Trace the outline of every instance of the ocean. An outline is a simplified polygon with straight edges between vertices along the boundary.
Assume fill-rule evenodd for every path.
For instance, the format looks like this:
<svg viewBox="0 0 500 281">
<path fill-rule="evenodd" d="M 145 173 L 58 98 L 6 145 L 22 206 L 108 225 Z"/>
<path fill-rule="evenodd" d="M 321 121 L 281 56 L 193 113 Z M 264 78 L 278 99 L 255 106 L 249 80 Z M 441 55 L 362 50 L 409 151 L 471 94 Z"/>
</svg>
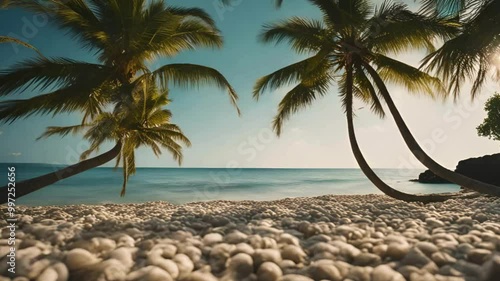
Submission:
<svg viewBox="0 0 500 281">
<path fill-rule="evenodd" d="M 66 179 L 16 200 L 16 205 L 43 205 L 92 204 L 117 203 L 136 203 L 152 201 L 166 201 L 175 204 L 197 201 L 224 200 L 272 200 L 293 197 L 317 196 L 332 194 L 338 195 L 351 194 L 382 194 L 365 177 L 359 169 L 265 169 L 257 168 L 237 169 L 215 168 L 138 168 L 136 174 L 130 177 L 125 198 L 120 196 L 122 181 L 121 169 L 105 168 L 96 168 Z M 456 184 L 421 184 L 408 181 L 419 176 L 420 170 L 375 169 L 378 175 L 390 185 L 404 192 L 421 193 L 452 192 L 460 190 Z M 16 182 L 55 171 L 59 167 L 46 164 L 10 164 L 16 167 Z M 2 187 L 7 184 L 7 164 L 0 164 L 0 168 L 5 171 L 2 181 Z"/>
</svg>

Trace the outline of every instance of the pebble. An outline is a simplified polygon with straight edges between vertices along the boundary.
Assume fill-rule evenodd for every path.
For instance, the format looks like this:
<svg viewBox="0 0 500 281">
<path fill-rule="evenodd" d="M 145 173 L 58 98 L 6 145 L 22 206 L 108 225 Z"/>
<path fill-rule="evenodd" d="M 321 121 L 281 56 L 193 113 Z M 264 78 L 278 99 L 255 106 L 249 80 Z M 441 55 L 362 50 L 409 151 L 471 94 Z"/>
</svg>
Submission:
<svg viewBox="0 0 500 281">
<path fill-rule="evenodd" d="M 253 260 L 251 256 L 247 254 L 244 253 L 240 253 L 230 258 L 229 262 L 227 267 L 230 272 L 234 273 L 238 280 L 242 279 L 248 276 L 252 273 L 253 273 Z"/>
<path fill-rule="evenodd" d="M 233 201 L 198 202 L 181 205 L 158 202 L 139 204 L 109 204 L 98 206 L 70 206 L 18 207 L 23 219 L 18 220 L 19 238 L 16 260 L 18 275 L 14 281 L 175 281 L 279 281 L 283 280 L 314 281 L 498 281 L 500 265 L 500 216 L 497 199 L 491 197 L 451 200 L 441 203 L 419 204 L 402 202 L 378 195 L 356 195 L 285 199 L 271 202 Z M 8 254 L 6 223 L 0 220 L 1 234 L 0 253 Z M 0 272 L 7 272 L 6 258 L 1 258 Z"/>
<path fill-rule="evenodd" d="M 279 266 L 272 262 L 263 262 L 259 267 L 257 271 L 257 276 L 259 281 L 276 281 L 280 279 L 283 274 L 281 269 Z"/>
<path fill-rule="evenodd" d="M 342 280 L 342 276 L 339 270 L 338 269 L 331 260 L 319 260 L 315 262 L 309 267 L 309 274 L 316 280 L 322 280 L 324 279 L 334 281 L 340 281 Z"/>
<path fill-rule="evenodd" d="M 85 267 L 97 263 L 101 260 L 96 257 L 86 250 L 78 248 L 77 249 L 73 249 L 69 251 L 66 255 L 65 263 L 68 269 L 71 270 L 77 270 Z"/>
<path fill-rule="evenodd" d="M 307 255 L 306 254 L 302 249 L 301 247 L 294 245 L 285 245 L 281 250 L 281 258 L 291 260 L 296 263 L 301 263 Z"/>
<path fill-rule="evenodd" d="M 420 268 L 424 266 L 430 262 L 431 261 L 422 251 L 417 248 L 412 248 L 408 253 L 403 259 L 401 263 L 405 265 L 412 265 Z"/>
<path fill-rule="evenodd" d="M 473 249 L 469 251 L 468 250 L 467 257 L 468 261 L 478 264 L 482 264 L 486 261 L 488 260 L 492 253 L 490 250 L 482 249 Z"/>
<path fill-rule="evenodd" d="M 398 272 L 393 270 L 390 266 L 386 265 L 380 265 L 376 267 L 375 267 L 371 274 L 372 280 L 373 281 L 406 281 L 402 274 Z"/>
<path fill-rule="evenodd" d="M 265 262 L 273 262 L 277 264 L 282 260 L 281 255 L 279 251 L 275 249 L 256 249 L 254 253 L 253 258 L 255 265 L 258 266 Z"/>
</svg>

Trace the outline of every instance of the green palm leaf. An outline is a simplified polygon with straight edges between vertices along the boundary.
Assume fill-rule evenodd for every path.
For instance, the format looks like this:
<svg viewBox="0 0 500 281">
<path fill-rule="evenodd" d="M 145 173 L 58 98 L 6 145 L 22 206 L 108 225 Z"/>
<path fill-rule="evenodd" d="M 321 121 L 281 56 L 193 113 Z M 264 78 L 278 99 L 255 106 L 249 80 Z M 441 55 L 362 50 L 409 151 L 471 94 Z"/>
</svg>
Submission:
<svg viewBox="0 0 500 281">
<path fill-rule="evenodd" d="M 223 89 L 227 90 L 231 103 L 236 109 L 240 116 L 240 111 L 237 105 L 238 96 L 235 91 L 223 75 L 215 69 L 209 67 L 193 64 L 167 64 L 152 72 L 153 77 L 159 80 L 163 87 L 168 87 L 169 82 L 173 82 L 174 85 L 184 87 L 193 86 L 197 86 L 205 84 L 211 84 Z"/>
<path fill-rule="evenodd" d="M 40 57 L 45 58 L 45 56 L 36 48 L 30 44 L 27 43 L 23 41 L 12 37 L 6 36 L 0 36 L 0 43 L 13 43 L 18 44 L 30 49 L 34 50 Z"/>
</svg>

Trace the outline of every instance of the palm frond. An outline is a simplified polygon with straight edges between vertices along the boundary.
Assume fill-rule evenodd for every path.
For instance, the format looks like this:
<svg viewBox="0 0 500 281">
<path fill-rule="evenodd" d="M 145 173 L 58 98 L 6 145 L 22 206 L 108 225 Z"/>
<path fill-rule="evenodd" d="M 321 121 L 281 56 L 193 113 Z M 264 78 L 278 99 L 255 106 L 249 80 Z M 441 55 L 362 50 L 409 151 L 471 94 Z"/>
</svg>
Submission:
<svg viewBox="0 0 500 281">
<path fill-rule="evenodd" d="M 302 53 L 314 51 L 318 51 L 323 47 L 330 45 L 331 46 L 333 42 L 331 42 L 332 39 L 328 32 L 320 21 L 297 17 L 292 17 L 292 18 L 273 24 L 265 25 L 263 31 L 259 36 L 260 40 L 267 43 L 275 41 L 276 45 L 286 40 L 292 47 L 292 49 L 299 53 Z"/>
<path fill-rule="evenodd" d="M 0 102 L 0 121 L 7 122 L 12 122 L 20 118 L 25 118 L 37 114 L 56 114 L 66 112 L 70 112 L 79 111 L 83 112 L 88 116 L 94 116 L 100 113 L 103 105 L 98 97 L 94 95 L 95 89 L 90 85 L 85 86 L 81 85 L 74 85 L 46 94 L 40 95 L 27 99 L 9 100 Z"/>
<path fill-rule="evenodd" d="M 419 69 L 412 66 L 386 56 L 378 54 L 380 55 L 375 55 L 372 61 L 377 67 L 377 71 L 380 77 L 386 82 L 393 83 L 397 85 L 401 85 L 411 92 L 416 93 L 424 93 L 432 97 L 434 97 L 445 94 L 446 92 L 440 80 Z"/>
<path fill-rule="evenodd" d="M 236 108 L 238 115 L 240 115 L 240 110 L 237 104 L 238 96 L 233 88 L 222 74 L 213 68 L 194 64 L 167 64 L 152 72 L 152 76 L 159 80 L 163 87 L 167 87 L 169 82 L 173 82 L 175 85 L 183 87 L 194 86 L 198 86 L 202 84 L 212 84 L 228 92 L 231 104 Z"/>
<path fill-rule="evenodd" d="M 317 77 L 312 81 L 306 81 L 302 82 L 296 86 L 286 94 L 279 104 L 278 108 L 278 112 L 273 121 L 273 128 L 277 135 L 280 136 L 282 132 L 282 128 L 285 121 L 289 119 L 291 115 L 312 104 L 313 101 L 326 94 L 329 89 L 331 78 L 328 74 L 323 76 Z"/>
<path fill-rule="evenodd" d="M 27 43 L 23 41 L 12 37 L 6 36 L 0 36 L 0 43 L 14 43 L 25 47 L 33 50 L 42 58 L 46 58 L 37 48 L 32 45 Z"/>
<path fill-rule="evenodd" d="M 368 25 L 362 41 L 375 52 L 386 54 L 391 53 L 398 53 L 414 49 L 424 48 L 429 52 L 435 51 L 434 42 L 436 39 L 447 40 L 457 35 L 460 29 L 460 25 L 451 20 L 439 18 L 432 18 L 411 12 L 404 4 L 395 3 L 391 5 L 383 5 L 378 12 L 379 14 L 373 17 L 368 21 Z"/>
<path fill-rule="evenodd" d="M 7 95 L 17 90 L 23 91 L 32 86 L 40 90 L 44 90 L 51 86 L 60 87 L 66 87 L 82 81 L 103 81 L 111 76 L 111 70 L 105 66 L 94 64 L 76 61 L 64 58 L 48 59 L 42 58 L 38 58 L 25 61 L 5 70 L 0 70 L 0 95 Z"/>
<path fill-rule="evenodd" d="M 62 137 L 66 136 L 69 134 L 76 134 L 84 130 L 90 126 L 89 124 L 78 124 L 80 125 L 66 126 L 61 127 L 55 126 L 51 126 L 46 128 L 45 132 L 39 137 L 38 136 L 37 140 L 55 135 L 59 135 Z"/>
<path fill-rule="evenodd" d="M 257 101 L 262 93 L 263 94 L 267 89 L 272 90 L 291 84 L 298 82 L 304 79 L 308 76 L 317 75 L 325 75 L 325 72 L 329 70 L 327 66 L 328 62 L 325 58 L 325 53 L 321 53 L 285 67 L 270 74 L 262 77 L 258 79 L 254 86 L 253 96 Z"/>
</svg>

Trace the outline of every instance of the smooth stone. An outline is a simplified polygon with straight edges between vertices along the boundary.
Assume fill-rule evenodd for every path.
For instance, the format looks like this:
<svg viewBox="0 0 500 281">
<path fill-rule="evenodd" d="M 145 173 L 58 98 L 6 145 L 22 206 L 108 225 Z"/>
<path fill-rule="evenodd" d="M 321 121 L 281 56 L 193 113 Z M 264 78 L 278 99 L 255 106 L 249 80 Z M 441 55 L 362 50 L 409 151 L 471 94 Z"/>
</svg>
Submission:
<svg viewBox="0 0 500 281">
<path fill-rule="evenodd" d="M 71 270 L 77 270 L 99 262 L 100 260 L 92 254 L 86 250 L 78 248 L 68 251 L 65 258 L 65 263 L 68 269 Z"/>
<path fill-rule="evenodd" d="M 482 249 L 473 249 L 467 253 L 467 257 L 468 261 L 481 265 L 490 257 L 492 253 L 490 250 Z"/>
<path fill-rule="evenodd" d="M 262 248 L 265 249 L 277 249 L 278 247 L 277 241 L 270 237 L 263 237 L 262 240 Z"/>
<path fill-rule="evenodd" d="M 489 260 L 483 264 L 481 268 L 481 272 L 480 281 L 498 281 L 498 276 L 500 276 L 500 255 L 495 255 Z"/>
<path fill-rule="evenodd" d="M 381 245 L 377 245 L 372 248 L 372 252 L 380 257 L 384 257 L 386 254 L 388 247 L 388 245 L 384 244 L 379 244 Z"/>
<path fill-rule="evenodd" d="M 181 281 L 217 281 L 218 279 L 210 273 L 206 272 L 195 271 L 190 274 L 185 278 Z"/>
<path fill-rule="evenodd" d="M 473 219 L 470 217 L 463 217 L 459 218 L 456 222 L 459 224 L 469 225 L 472 226 L 473 224 Z"/>
<path fill-rule="evenodd" d="M 120 261 L 124 266 L 131 269 L 135 262 L 134 263 L 132 252 L 135 249 L 131 248 L 121 247 L 114 250 L 109 253 L 109 257 Z"/>
<path fill-rule="evenodd" d="M 224 241 L 227 243 L 232 244 L 237 244 L 242 243 L 246 241 L 248 237 L 249 236 L 237 230 L 234 230 L 234 231 L 228 234 L 224 237 Z"/>
<path fill-rule="evenodd" d="M 240 253 L 244 253 L 249 255 L 253 255 L 255 251 L 249 244 L 245 243 L 240 243 L 236 245 L 236 246 L 230 253 L 232 256 L 237 254 Z"/>
<path fill-rule="evenodd" d="M 402 260 L 402 264 L 407 265 L 412 265 L 420 268 L 432 261 L 421 251 L 417 248 L 412 248 L 408 253 Z"/>
<path fill-rule="evenodd" d="M 422 251 L 423 253 L 429 257 L 431 257 L 433 253 L 437 252 L 439 250 L 437 246 L 432 243 L 428 242 L 419 242 L 417 243 L 416 243 L 415 247 Z"/>
<path fill-rule="evenodd" d="M 209 256 L 209 263 L 213 272 L 218 273 L 222 272 L 225 268 L 226 264 L 227 261 L 230 256 L 231 251 L 234 250 L 235 246 L 231 244 L 222 243 L 214 246 L 211 250 Z"/>
<path fill-rule="evenodd" d="M 443 252 L 437 252 L 432 254 L 431 258 L 438 266 L 442 266 L 448 264 L 454 264 L 457 260 L 453 257 L 447 253 Z"/>
<path fill-rule="evenodd" d="M 194 269 L 194 265 L 192 260 L 185 254 L 180 253 L 175 255 L 172 260 L 176 263 L 179 270 L 179 278 L 181 279 L 189 275 Z"/>
<path fill-rule="evenodd" d="M 473 215 L 472 218 L 480 222 L 480 223 L 484 222 L 488 220 L 488 216 L 486 214 L 482 213 L 477 213 Z"/>
<path fill-rule="evenodd" d="M 373 281 L 406 281 L 406 280 L 402 274 L 398 272 L 393 270 L 390 266 L 386 265 L 380 265 L 376 267 L 375 267 L 371 274 L 372 280 Z"/>
<path fill-rule="evenodd" d="M 230 272 L 235 273 L 236 276 L 238 280 L 246 277 L 253 273 L 253 260 L 251 256 L 247 254 L 243 253 L 239 253 L 229 259 L 227 268 Z"/>
<path fill-rule="evenodd" d="M 277 242 L 281 244 L 287 244 L 292 245 L 299 246 L 299 239 L 296 237 L 288 233 L 282 233 L 279 238 Z"/>
<path fill-rule="evenodd" d="M 313 244 L 309 249 L 309 251 L 314 255 L 319 253 L 326 252 L 330 253 L 333 255 L 338 255 L 340 252 L 339 248 L 336 247 L 328 243 L 324 242 L 320 242 Z"/>
<path fill-rule="evenodd" d="M 397 268 L 397 272 L 398 272 L 407 279 L 410 279 L 411 272 L 412 273 L 416 272 L 419 273 L 424 271 L 415 266 L 411 265 L 405 265 Z"/>
<path fill-rule="evenodd" d="M 69 273 L 68 269 L 65 264 L 61 262 L 58 262 L 50 266 L 50 268 L 52 268 L 57 273 L 58 277 L 56 280 L 59 281 L 65 281 L 69 280 Z"/>
<path fill-rule="evenodd" d="M 370 281 L 371 277 L 371 273 L 374 269 L 371 267 L 366 266 L 366 267 L 365 267 L 354 266 L 350 267 L 348 272 L 345 278 L 349 278 L 353 280 L 362 281 Z"/>
<path fill-rule="evenodd" d="M 354 265 L 363 266 L 375 266 L 380 264 L 381 263 L 381 259 L 378 255 L 370 253 L 361 253 L 354 258 Z"/>
<path fill-rule="evenodd" d="M 299 246 L 291 245 L 287 245 L 281 249 L 281 257 L 284 259 L 292 260 L 296 263 L 301 263 L 307 255 L 306 254 Z"/>
<path fill-rule="evenodd" d="M 387 251 L 385 252 L 385 256 L 390 258 L 394 260 L 399 260 L 403 258 L 407 255 L 410 250 L 410 245 L 402 243 L 390 243 L 387 248 Z"/>
<path fill-rule="evenodd" d="M 258 266 L 265 262 L 273 262 L 277 264 L 282 260 L 281 255 L 279 251 L 275 249 L 256 249 L 254 253 L 253 257 L 255 265 Z"/>
<path fill-rule="evenodd" d="M 289 274 L 282 276 L 282 278 L 278 280 L 283 281 L 314 281 L 314 280 L 308 277 L 302 275 L 294 274 Z"/>
<path fill-rule="evenodd" d="M 263 262 L 259 267 L 257 271 L 257 277 L 259 281 L 275 281 L 279 280 L 282 276 L 283 274 L 281 268 L 276 264 L 272 262 Z"/>
<path fill-rule="evenodd" d="M 320 280 L 324 279 L 334 281 L 340 281 L 342 280 L 342 276 L 339 270 L 338 269 L 331 260 L 320 260 L 315 262 L 310 266 L 308 271 L 310 276 L 314 278 L 316 280 Z"/>
<path fill-rule="evenodd" d="M 120 234 L 119 236 L 115 238 L 117 248 L 118 247 L 134 247 L 135 245 L 135 240 L 130 236 L 126 234 Z"/>
<path fill-rule="evenodd" d="M 476 264 L 467 262 L 462 260 L 458 260 L 457 263 L 456 263 L 452 265 L 455 269 L 459 271 L 463 274 L 469 276 L 478 276 L 480 275 L 482 270 L 481 266 L 480 266 Z"/>
<path fill-rule="evenodd" d="M 443 227 L 446 225 L 443 222 L 437 219 L 433 218 L 427 218 L 425 221 L 428 226 L 431 227 L 435 228 L 439 227 Z"/>
<path fill-rule="evenodd" d="M 103 261 L 103 262 L 91 265 L 85 268 L 85 270 L 79 271 L 80 278 L 74 280 L 83 280 L 88 281 L 86 280 L 98 281 L 102 280 L 111 281 L 111 280 L 115 281 L 124 280 L 126 277 L 128 271 L 126 267 L 117 260 L 113 259 L 109 259 Z M 71 275 L 71 280 L 73 280 L 73 275 Z"/>
<path fill-rule="evenodd" d="M 434 281 L 436 280 L 433 274 L 426 272 L 418 273 L 420 272 L 414 272 L 410 274 L 410 281 Z"/>
<path fill-rule="evenodd" d="M 148 266 L 129 273 L 126 278 L 127 281 L 173 281 L 172 277 L 164 270 L 158 267 L 154 266 Z"/>
<path fill-rule="evenodd" d="M 194 246 L 186 246 L 188 247 L 180 248 L 179 247 L 180 252 L 187 255 L 192 261 L 196 263 L 197 262 L 201 259 L 202 255 L 202 251 L 198 248 Z"/>
<path fill-rule="evenodd" d="M 361 253 L 361 250 L 360 250 L 354 246 L 345 242 L 337 240 L 338 241 L 335 241 L 331 242 L 332 245 L 340 249 L 340 255 L 348 259 L 352 259 L 353 258 Z"/>
<path fill-rule="evenodd" d="M 203 244 L 209 246 L 219 243 L 220 243 L 223 241 L 223 237 L 221 234 L 217 233 L 209 233 L 203 237 Z"/>
<path fill-rule="evenodd" d="M 36 281 L 58 281 L 58 275 L 57 271 L 50 267 L 47 267 L 36 279 Z"/>
<path fill-rule="evenodd" d="M 159 255 L 164 258 L 171 259 L 174 257 L 177 252 L 177 248 L 175 245 L 169 244 L 157 244 L 151 249 L 150 254 L 154 253 L 155 255 Z"/>
<path fill-rule="evenodd" d="M 111 251 L 116 248 L 116 243 L 114 240 L 106 238 L 96 237 L 98 238 L 93 238 L 92 237 L 91 242 L 94 246 L 93 252 L 98 253 L 107 253 Z M 87 249 L 87 250 L 91 251 L 88 249 Z"/>
<path fill-rule="evenodd" d="M 51 261 L 47 259 L 44 259 L 36 261 L 29 266 L 26 266 L 26 267 L 22 264 L 18 267 L 17 271 L 19 275 L 25 276 L 29 278 L 29 279 L 33 279 L 40 275 L 51 263 Z"/>
<path fill-rule="evenodd" d="M 169 273 L 170 276 L 175 279 L 179 276 L 179 269 L 176 263 L 170 259 L 168 259 L 164 258 L 161 254 L 161 250 L 159 248 L 158 251 L 153 251 L 148 254 L 147 259 L 147 264 L 156 266 L 164 270 Z"/>
</svg>

